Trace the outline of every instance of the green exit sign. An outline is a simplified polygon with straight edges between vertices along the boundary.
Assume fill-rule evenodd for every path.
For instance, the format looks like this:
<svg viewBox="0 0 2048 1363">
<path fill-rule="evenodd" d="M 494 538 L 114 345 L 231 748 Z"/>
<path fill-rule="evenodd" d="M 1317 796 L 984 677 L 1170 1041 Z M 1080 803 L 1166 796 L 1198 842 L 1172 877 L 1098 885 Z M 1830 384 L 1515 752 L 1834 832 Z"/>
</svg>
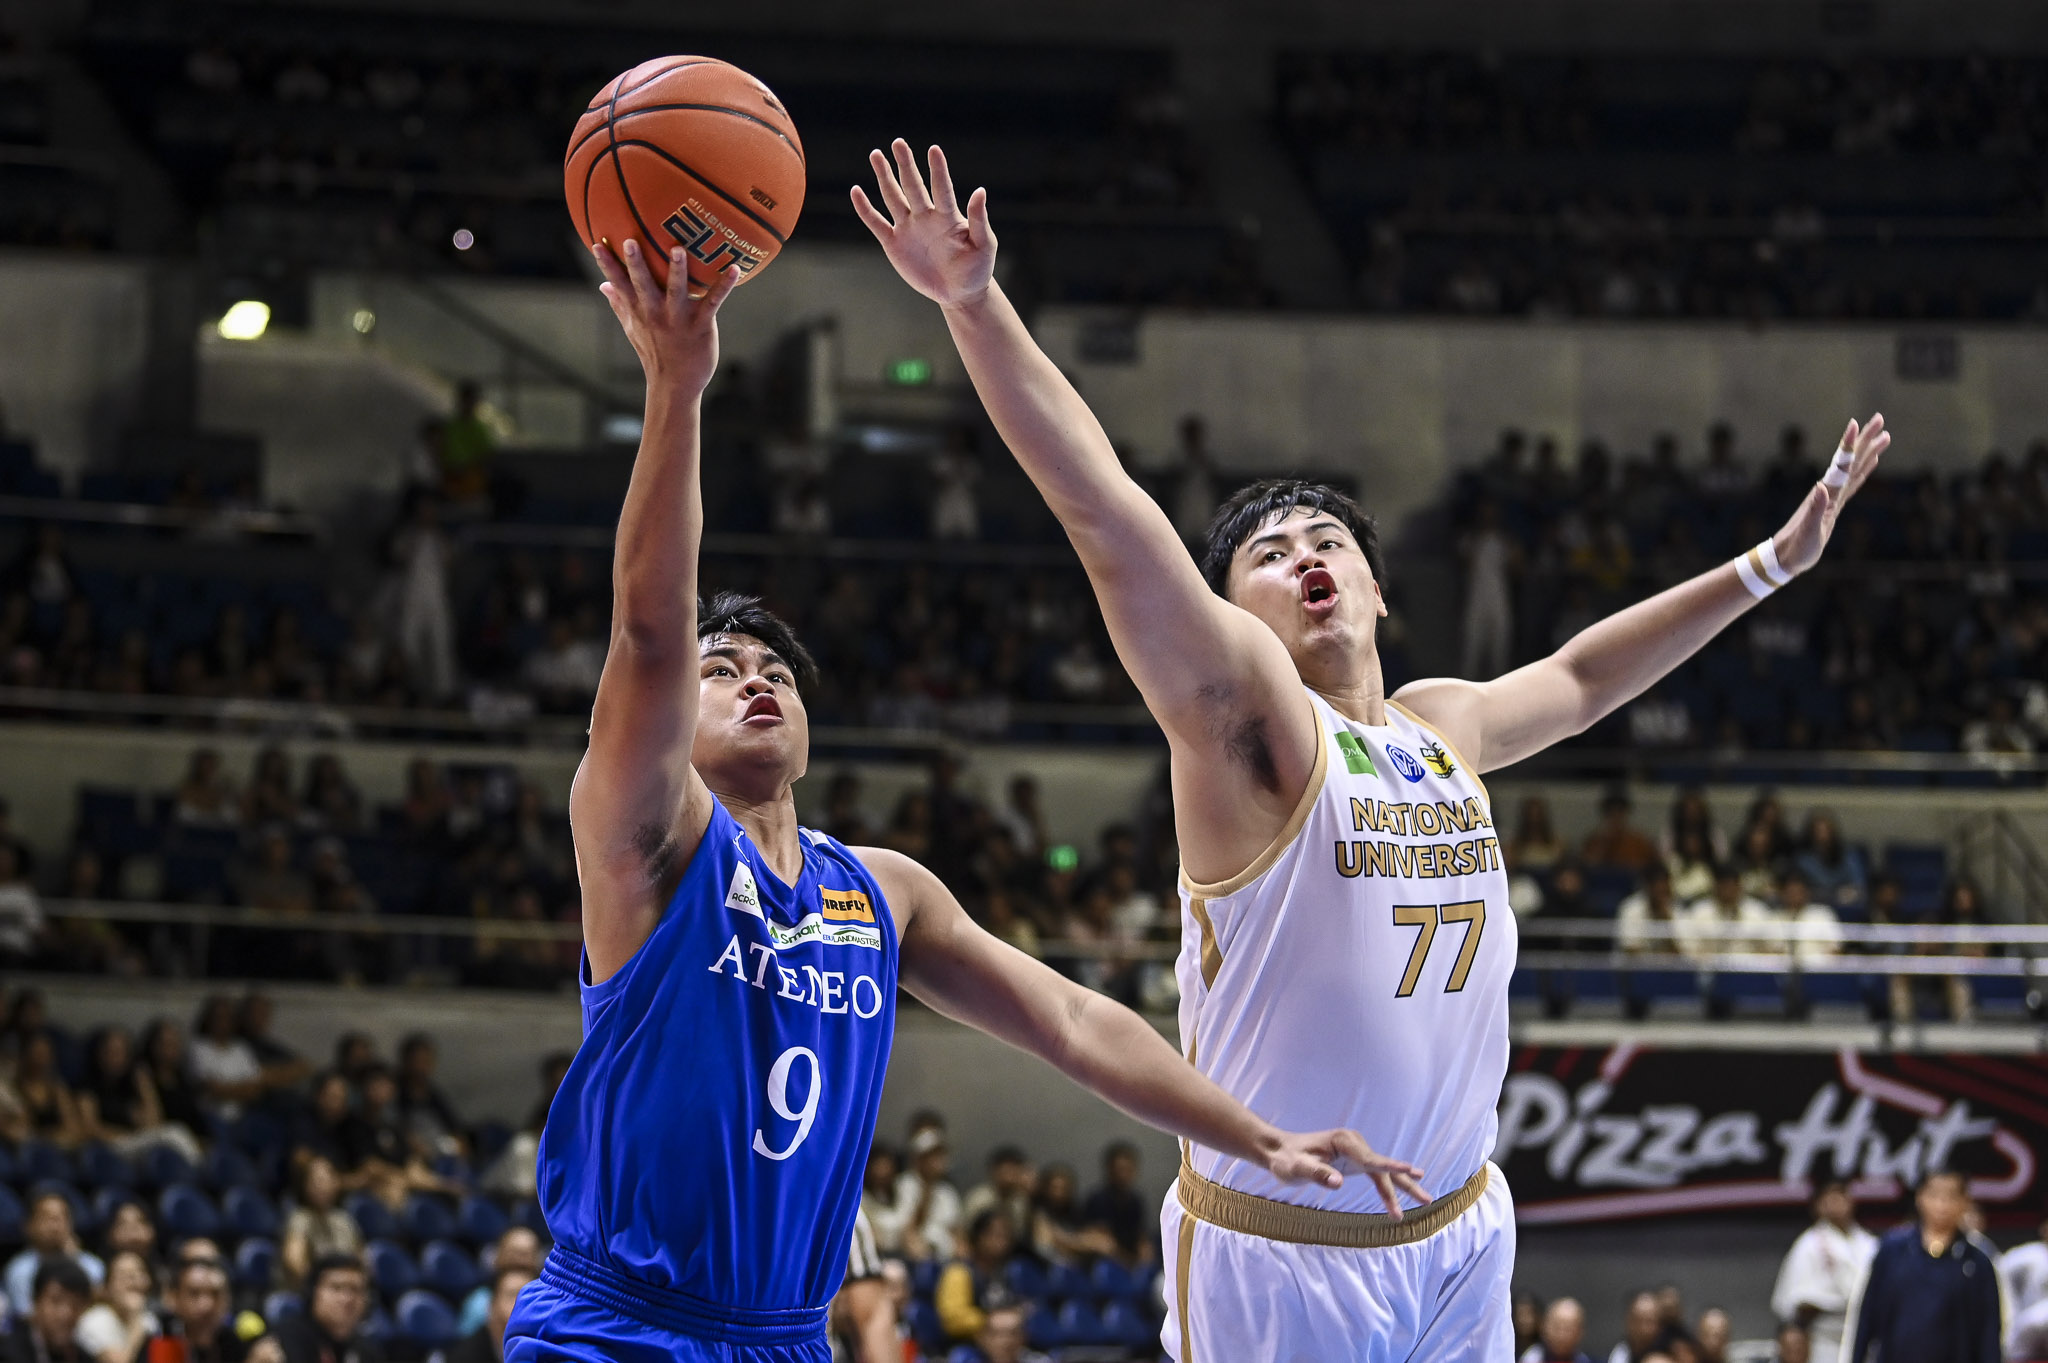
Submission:
<svg viewBox="0 0 2048 1363">
<path fill-rule="evenodd" d="M 885 377 L 888 383 L 897 386 L 922 386 L 931 383 L 934 370 L 930 361 L 922 358 L 909 357 L 891 360 L 886 366 Z"/>
</svg>

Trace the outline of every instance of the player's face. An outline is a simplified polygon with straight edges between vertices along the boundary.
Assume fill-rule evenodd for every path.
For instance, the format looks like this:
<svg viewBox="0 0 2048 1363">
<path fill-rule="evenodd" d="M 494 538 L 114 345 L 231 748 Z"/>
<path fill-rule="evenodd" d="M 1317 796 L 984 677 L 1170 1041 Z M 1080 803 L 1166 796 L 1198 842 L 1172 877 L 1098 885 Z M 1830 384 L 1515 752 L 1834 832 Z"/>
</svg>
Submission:
<svg viewBox="0 0 2048 1363">
<path fill-rule="evenodd" d="M 794 669 L 768 646 L 748 635 L 717 635 L 700 641 L 700 696 L 692 762 L 715 789 L 723 788 L 713 773 L 724 773 L 740 784 L 753 785 L 765 773 L 789 783 L 803 775 L 808 762 L 808 718 L 796 688 Z"/>
<path fill-rule="evenodd" d="M 1374 645 L 1377 619 L 1388 613 L 1364 552 L 1349 529 L 1335 517 L 1320 511 L 1297 507 L 1262 526 L 1236 551 L 1227 583 L 1231 600 L 1270 626 L 1300 665 L 1314 657 L 1359 667 Z"/>
</svg>

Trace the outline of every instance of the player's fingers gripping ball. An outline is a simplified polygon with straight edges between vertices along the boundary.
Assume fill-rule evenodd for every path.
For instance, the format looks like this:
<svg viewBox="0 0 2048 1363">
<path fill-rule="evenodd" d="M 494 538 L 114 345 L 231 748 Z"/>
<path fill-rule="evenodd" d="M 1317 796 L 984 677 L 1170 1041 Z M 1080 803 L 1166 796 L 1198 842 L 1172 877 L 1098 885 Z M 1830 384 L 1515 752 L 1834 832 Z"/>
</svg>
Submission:
<svg viewBox="0 0 2048 1363">
<path fill-rule="evenodd" d="M 673 248 L 684 250 L 693 297 L 700 296 L 730 267 L 745 281 L 775 257 L 795 228 L 807 186 L 803 149 L 793 122 L 773 92 L 758 79 L 724 61 L 700 56 L 673 56 L 646 62 L 620 75 L 599 91 L 575 126 L 564 162 L 565 197 L 573 223 L 586 245 L 606 242 L 617 253 L 628 238 L 641 242 L 647 265 L 665 289 Z"/>
</svg>

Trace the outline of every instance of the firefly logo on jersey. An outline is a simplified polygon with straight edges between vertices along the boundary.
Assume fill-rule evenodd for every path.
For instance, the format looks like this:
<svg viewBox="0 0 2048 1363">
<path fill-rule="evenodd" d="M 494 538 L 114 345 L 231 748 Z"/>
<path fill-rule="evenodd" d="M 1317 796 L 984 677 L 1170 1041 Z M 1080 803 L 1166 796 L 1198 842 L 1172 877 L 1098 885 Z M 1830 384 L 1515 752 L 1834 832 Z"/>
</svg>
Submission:
<svg viewBox="0 0 2048 1363">
<path fill-rule="evenodd" d="M 1420 781 L 1426 773 L 1422 764 L 1411 754 L 1399 747 L 1389 744 L 1386 747 L 1387 756 L 1401 776 L 1411 783 Z"/>
<path fill-rule="evenodd" d="M 863 891 L 828 889 L 821 886 L 820 893 L 823 919 L 827 921 L 850 921 L 874 923 L 875 915 L 869 898 Z"/>
<path fill-rule="evenodd" d="M 1453 775 L 1457 769 L 1455 764 L 1444 748 L 1438 743 L 1432 742 L 1421 747 L 1422 760 L 1431 772 L 1440 777 L 1447 778 Z"/>
</svg>

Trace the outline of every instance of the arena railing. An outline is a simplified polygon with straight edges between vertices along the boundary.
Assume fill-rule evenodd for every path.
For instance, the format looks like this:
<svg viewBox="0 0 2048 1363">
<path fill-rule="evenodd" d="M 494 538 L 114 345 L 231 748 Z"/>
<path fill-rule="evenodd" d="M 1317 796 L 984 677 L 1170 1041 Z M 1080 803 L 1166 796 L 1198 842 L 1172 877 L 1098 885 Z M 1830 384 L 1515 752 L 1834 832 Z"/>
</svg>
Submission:
<svg viewBox="0 0 2048 1363">
<path fill-rule="evenodd" d="M 303 513 L 265 508 L 190 510 L 140 503 L 91 501 L 74 498 L 0 496 L 0 519 L 177 530 L 199 537 L 235 538 L 254 537 L 316 541 L 324 538 L 319 523 Z"/>
</svg>

